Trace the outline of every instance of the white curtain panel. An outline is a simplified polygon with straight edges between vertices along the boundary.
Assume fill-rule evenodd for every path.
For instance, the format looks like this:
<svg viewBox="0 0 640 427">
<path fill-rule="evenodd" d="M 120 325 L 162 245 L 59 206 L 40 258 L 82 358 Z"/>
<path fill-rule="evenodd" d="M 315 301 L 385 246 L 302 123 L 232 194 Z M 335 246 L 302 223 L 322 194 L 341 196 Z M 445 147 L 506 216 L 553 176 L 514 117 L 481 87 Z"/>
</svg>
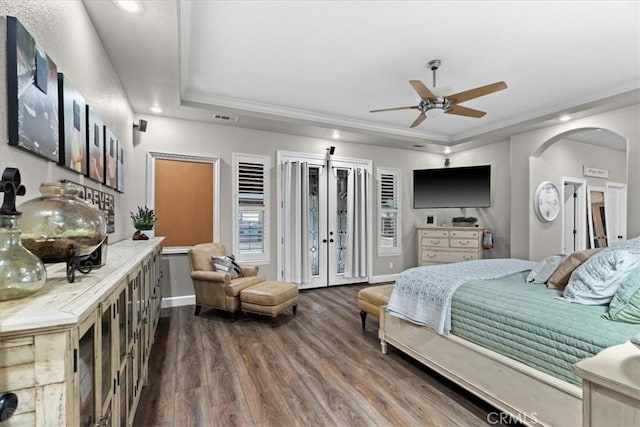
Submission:
<svg viewBox="0 0 640 427">
<path fill-rule="evenodd" d="M 368 176 L 366 168 L 356 167 L 351 170 L 347 178 L 347 238 L 346 259 L 344 276 L 348 278 L 363 278 L 367 277 L 366 204 L 366 197 L 368 181 Z"/>
<path fill-rule="evenodd" d="M 309 182 L 308 164 L 304 162 L 292 162 L 288 161 L 282 164 L 282 168 L 284 235 L 284 248 L 283 252 L 284 280 L 290 282 L 301 284 L 309 282 L 311 278 L 308 242 L 308 204 Z"/>
</svg>

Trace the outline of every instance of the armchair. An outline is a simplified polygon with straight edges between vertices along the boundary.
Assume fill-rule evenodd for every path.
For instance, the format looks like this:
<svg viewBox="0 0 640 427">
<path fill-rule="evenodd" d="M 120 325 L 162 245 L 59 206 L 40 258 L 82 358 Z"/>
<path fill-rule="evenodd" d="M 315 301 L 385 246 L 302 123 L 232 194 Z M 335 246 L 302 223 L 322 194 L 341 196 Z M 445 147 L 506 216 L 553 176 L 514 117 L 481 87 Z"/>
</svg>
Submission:
<svg viewBox="0 0 640 427">
<path fill-rule="evenodd" d="M 240 307 L 240 291 L 264 281 L 264 277 L 258 274 L 258 266 L 241 266 L 243 277 L 232 279 L 227 272 L 216 271 L 212 261 L 212 256 L 227 256 L 227 251 L 222 243 L 202 243 L 189 248 L 188 255 L 191 271 L 191 278 L 193 282 L 196 300 L 195 315 L 199 315 L 202 305 L 235 313 Z"/>
</svg>

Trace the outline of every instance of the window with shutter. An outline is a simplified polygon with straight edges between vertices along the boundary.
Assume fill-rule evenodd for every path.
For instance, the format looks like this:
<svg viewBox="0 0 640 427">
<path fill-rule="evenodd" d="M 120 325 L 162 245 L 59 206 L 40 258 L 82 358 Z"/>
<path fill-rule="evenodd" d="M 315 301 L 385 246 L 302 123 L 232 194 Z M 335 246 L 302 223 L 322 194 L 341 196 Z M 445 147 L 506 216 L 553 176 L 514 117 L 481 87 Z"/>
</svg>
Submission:
<svg viewBox="0 0 640 427">
<path fill-rule="evenodd" d="M 266 156 L 246 155 L 233 153 L 234 184 L 234 247 L 233 251 L 238 261 L 264 264 L 269 262 L 268 244 L 269 182 L 269 170 L 270 158 Z"/>
<path fill-rule="evenodd" d="M 399 190 L 400 174 L 398 169 L 378 168 L 377 174 L 379 186 L 378 185 L 379 194 L 378 211 L 379 215 L 378 256 L 393 255 L 397 255 L 401 253 L 400 231 L 400 213 Z"/>
</svg>

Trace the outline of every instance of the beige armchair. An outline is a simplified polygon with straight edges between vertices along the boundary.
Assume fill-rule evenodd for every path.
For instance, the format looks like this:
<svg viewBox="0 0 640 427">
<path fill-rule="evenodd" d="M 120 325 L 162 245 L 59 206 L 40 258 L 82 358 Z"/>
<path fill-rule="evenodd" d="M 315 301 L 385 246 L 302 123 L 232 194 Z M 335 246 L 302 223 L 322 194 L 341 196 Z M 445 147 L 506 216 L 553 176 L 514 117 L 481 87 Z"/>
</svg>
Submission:
<svg viewBox="0 0 640 427">
<path fill-rule="evenodd" d="M 188 252 L 188 256 L 191 269 L 191 276 L 194 286 L 196 302 L 195 315 L 199 315 L 202 305 L 235 313 L 240 307 L 240 291 L 264 281 L 264 277 L 258 274 L 258 266 L 241 266 L 244 277 L 232 279 L 227 272 L 215 271 L 212 261 L 212 256 L 227 256 L 227 251 L 222 243 L 205 243 L 192 246 Z"/>
</svg>

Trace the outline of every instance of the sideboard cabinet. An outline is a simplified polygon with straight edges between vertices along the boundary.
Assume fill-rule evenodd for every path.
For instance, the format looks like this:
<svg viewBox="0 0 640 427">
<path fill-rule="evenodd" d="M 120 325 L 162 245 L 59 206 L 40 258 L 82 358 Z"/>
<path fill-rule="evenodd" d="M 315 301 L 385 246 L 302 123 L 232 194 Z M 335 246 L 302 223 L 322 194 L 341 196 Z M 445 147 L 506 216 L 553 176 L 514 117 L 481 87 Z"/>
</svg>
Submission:
<svg viewBox="0 0 640 427">
<path fill-rule="evenodd" d="M 48 282 L 39 292 L 27 298 L 0 303 L 0 397 L 14 394 L 18 401 L 12 416 L 1 423 L 2 427 L 39 425 L 100 426 L 127 426 L 132 425 L 141 390 L 147 379 L 148 360 L 160 311 L 160 263 L 162 237 L 146 241 L 123 241 L 110 246 L 106 264 L 85 275 L 77 273 L 75 283 L 67 283 L 64 264 L 54 264 L 47 267 Z M 9 399 L 0 399 L 6 403 Z"/>
</svg>

